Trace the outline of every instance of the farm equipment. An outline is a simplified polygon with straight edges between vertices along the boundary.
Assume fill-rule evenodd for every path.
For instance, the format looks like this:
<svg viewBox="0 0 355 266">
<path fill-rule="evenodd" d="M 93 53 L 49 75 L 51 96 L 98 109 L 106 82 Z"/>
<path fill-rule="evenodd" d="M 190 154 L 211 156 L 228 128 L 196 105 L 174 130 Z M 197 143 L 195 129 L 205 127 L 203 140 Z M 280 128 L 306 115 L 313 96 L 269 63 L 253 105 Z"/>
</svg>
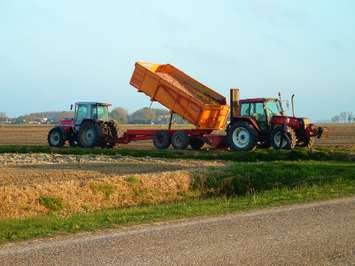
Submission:
<svg viewBox="0 0 355 266">
<path fill-rule="evenodd" d="M 108 109 L 111 104 L 92 102 L 79 102 L 75 104 L 74 118 L 62 120 L 59 126 L 57 126 L 50 130 L 48 136 L 48 142 L 50 146 L 59 147 L 65 146 L 64 145 L 67 140 L 72 147 L 78 145 L 84 148 L 88 148 L 97 146 L 106 147 L 113 147 L 117 142 L 117 131 L 115 123 L 113 120 L 109 120 L 109 114 Z M 73 109 L 72 105 L 71 109 Z"/>
<path fill-rule="evenodd" d="M 297 118 L 294 113 L 294 104 L 292 96 L 293 116 L 286 116 L 280 98 L 269 98 L 239 99 L 239 89 L 230 89 L 230 104 L 228 105 L 225 97 L 197 81 L 170 64 L 165 65 L 137 62 L 130 82 L 137 90 L 149 96 L 152 102 L 156 101 L 168 108 L 171 112 L 170 122 L 167 130 L 147 129 L 126 130 L 119 138 L 114 122 L 108 120 L 108 104 L 96 103 L 77 103 L 75 109 L 75 115 L 73 120 L 63 120 L 60 125 L 52 129 L 48 136 L 49 145 L 58 147 L 63 146 L 67 139 L 71 145 L 79 145 L 86 148 L 95 146 L 110 147 L 120 143 L 125 144 L 133 141 L 146 140 L 153 140 L 154 146 L 158 149 L 167 149 L 172 145 L 174 149 L 186 149 L 189 145 L 192 149 L 199 150 L 206 143 L 215 148 L 222 147 L 228 147 L 233 150 L 242 151 L 249 151 L 258 147 L 272 147 L 276 149 L 292 149 L 296 146 L 312 147 L 314 139 L 322 136 L 324 129 L 314 125 L 306 118 Z M 177 114 L 197 127 L 193 129 L 171 129 L 173 114 Z M 84 105 L 89 113 L 85 116 L 81 115 L 80 110 Z M 211 134 L 216 130 L 223 130 L 225 134 Z"/>
<path fill-rule="evenodd" d="M 280 98 L 260 98 L 239 100 L 239 89 L 231 89 L 230 97 L 231 105 L 230 122 L 226 130 L 229 145 L 231 149 L 236 150 L 247 151 L 252 150 L 259 146 L 267 148 L 271 146 L 275 149 L 293 149 L 296 145 L 310 148 L 313 146 L 315 138 L 320 138 L 325 130 L 321 127 L 317 127 L 306 118 L 299 118 L 295 116 L 294 107 L 294 94 L 292 97 L 292 104 L 293 116 L 286 116 L 282 106 Z"/>
</svg>

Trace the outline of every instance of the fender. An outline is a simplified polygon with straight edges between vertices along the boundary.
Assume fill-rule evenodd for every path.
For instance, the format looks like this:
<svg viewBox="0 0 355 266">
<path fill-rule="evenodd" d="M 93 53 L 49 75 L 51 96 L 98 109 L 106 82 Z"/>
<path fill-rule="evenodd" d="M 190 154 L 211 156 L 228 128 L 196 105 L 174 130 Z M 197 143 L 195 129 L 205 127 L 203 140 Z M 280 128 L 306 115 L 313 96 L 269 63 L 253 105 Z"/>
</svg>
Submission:
<svg viewBox="0 0 355 266">
<path fill-rule="evenodd" d="M 243 121 L 248 123 L 253 126 L 255 130 L 259 133 L 261 132 L 261 130 L 256 120 L 252 117 L 240 116 L 235 117 L 233 120 L 232 120 L 228 126 L 227 130 L 229 130 L 229 125 L 233 124 L 234 123 L 239 121 Z"/>
</svg>

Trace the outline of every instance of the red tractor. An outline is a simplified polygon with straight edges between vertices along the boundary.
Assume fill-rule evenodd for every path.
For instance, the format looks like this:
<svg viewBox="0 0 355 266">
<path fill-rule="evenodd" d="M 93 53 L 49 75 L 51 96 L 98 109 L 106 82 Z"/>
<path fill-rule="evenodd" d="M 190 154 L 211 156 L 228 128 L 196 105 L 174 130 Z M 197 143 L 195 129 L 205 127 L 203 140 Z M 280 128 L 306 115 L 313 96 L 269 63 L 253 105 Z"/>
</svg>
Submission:
<svg viewBox="0 0 355 266">
<path fill-rule="evenodd" d="M 110 104 L 94 102 L 79 102 L 75 104 L 74 118 L 62 120 L 59 125 L 50 130 L 48 137 L 48 142 L 50 146 L 57 147 L 61 147 L 65 145 L 65 142 L 69 142 L 71 146 L 79 145 L 80 147 L 87 148 L 98 146 L 103 147 L 112 147 L 116 144 L 118 139 L 116 126 L 114 121 L 109 119 L 109 113 L 108 109 Z M 71 109 L 73 109 L 72 105 Z"/>
<path fill-rule="evenodd" d="M 232 150 L 247 151 L 254 150 L 257 146 L 266 147 L 272 147 L 275 149 L 293 149 L 295 146 L 312 147 L 314 143 L 314 139 L 322 136 L 324 129 L 321 127 L 317 127 L 306 118 L 301 118 L 295 117 L 293 95 L 292 98 L 292 104 L 293 116 L 286 116 L 281 103 L 281 99 L 271 98 L 260 98 L 239 100 L 239 89 L 231 89 L 231 98 L 230 102 L 231 110 L 231 114 L 230 122 L 226 130 L 229 146 Z"/>
</svg>

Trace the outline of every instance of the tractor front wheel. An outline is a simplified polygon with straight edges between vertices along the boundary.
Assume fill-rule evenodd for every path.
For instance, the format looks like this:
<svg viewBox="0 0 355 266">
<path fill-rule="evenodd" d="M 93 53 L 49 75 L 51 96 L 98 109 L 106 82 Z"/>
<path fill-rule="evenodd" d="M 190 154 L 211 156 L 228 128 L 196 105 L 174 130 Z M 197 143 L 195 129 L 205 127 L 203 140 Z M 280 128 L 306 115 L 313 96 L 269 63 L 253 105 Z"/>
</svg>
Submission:
<svg viewBox="0 0 355 266">
<path fill-rule="evenodd" d="M 65 134 L 64 130 L 60 127 L 54 127 L 54 128 L 50 130 L 48 134 L 48 138 L 47 138 L 49 146 L 54 147 L 63 147 L 65 143 Z"/>
<path fill-rule="evenodd" d="M 294 149 L 296 145 L 297 141 L 297 138 L 295 133 L 293 129 L 291 128 L 286 128 L 286 129 L 281 126 L 272 130 L 270 140 L 271 144 L 274 149 Z"/>
<path fill-rule="evenodd" d="M 257 133 L 253 126 L 246 122 L 241 121 L 231 125 L 231 126 L 228 131 L 228 139 L 229 145 L 232 150 L 239 151 L 251 151 L 255 149 L 257 144 Z"/>
<path fill-rule="evenodd" d="M 305 141 L 302 146 L 303 147 L 305 147 L 309 149 L 313 149 L 315 144 L 315 137 L 308 137 L 308 139 L 307 137 Z"/>
</svg>

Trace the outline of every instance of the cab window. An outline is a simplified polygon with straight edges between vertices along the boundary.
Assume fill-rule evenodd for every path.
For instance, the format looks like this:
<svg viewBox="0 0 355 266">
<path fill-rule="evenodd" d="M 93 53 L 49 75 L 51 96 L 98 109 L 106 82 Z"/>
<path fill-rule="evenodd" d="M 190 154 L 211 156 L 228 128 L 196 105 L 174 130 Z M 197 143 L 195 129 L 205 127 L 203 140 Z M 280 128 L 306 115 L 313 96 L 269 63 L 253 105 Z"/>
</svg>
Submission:
<svg viewBox="0 0 355 266">
<path fill-rule="evenodd" d="M 281 114 L 281 107 L 278 101 L 268 101 L 267 103 L 266 101 L 265 108 L 267 112 L 269 117 L 276 116 Z"/>
<path fill-rule="evenodd" d="M 264 104 L 262 103 L 254 103 L 250 105 L 252 106 L 251 107 L 250 116 L 254 117 L 257 121 L 266 121 L 266 117 L 264 108 Z"/>
<path fill-rule="evenodd" d="M 95 119 L 106 121 L 107 121 L 109 117 L 108 114 L 108 110 L 107 106 L 102 106 L 98 105 L 94 107 L 92 111 L 93 115 L 92 117 Z"/>
<path fill-rule="evenodd" d="M 76 119 L 75 119 L 77 124 L 80 124 L 84 119 L 89 118 L 90 118 L 89 110 L 88 106 L 84 105 L 79 105 L 77 111 Z"/>
<path fill-rule="evenodd" d="M 250 103 L 245 103 L 241 105 L 241 116 L 249 116 L 250 114 Z"/>
<path fill-rule="evenodd" d="M 241 116 L 250 116 L 254 117 L 257 121 L 265 121 L 266 119 L 266 117 L 263 103 L 245 103 L 241 105 Z"/>
</svg>

